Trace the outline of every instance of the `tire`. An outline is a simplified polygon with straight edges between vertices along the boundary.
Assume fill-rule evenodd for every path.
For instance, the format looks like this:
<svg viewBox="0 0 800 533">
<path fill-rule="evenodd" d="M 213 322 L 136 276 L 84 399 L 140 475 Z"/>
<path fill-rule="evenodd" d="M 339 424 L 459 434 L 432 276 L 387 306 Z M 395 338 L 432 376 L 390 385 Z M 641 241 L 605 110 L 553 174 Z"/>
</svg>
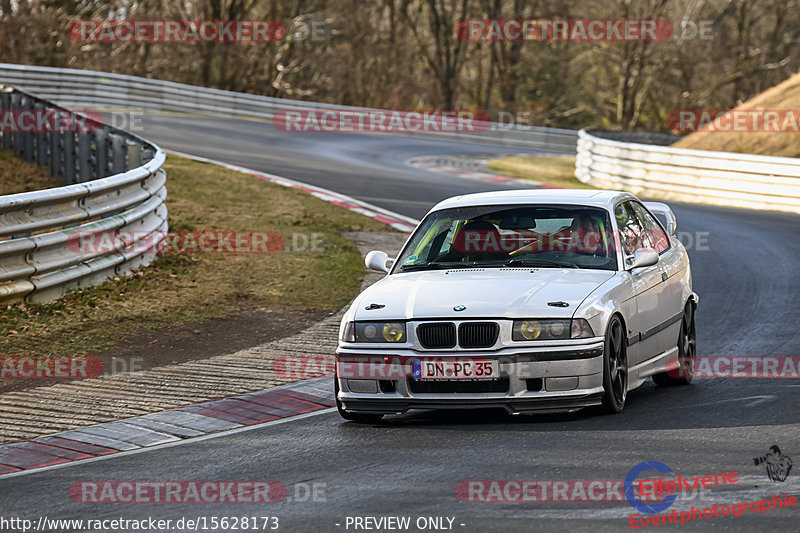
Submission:
<svg viewBox="0 0 800 533">
<path fill-rule="evenodd" d="M 357 413 L 345 410 L 338 396 L 339 392 L 339 383 L 338 376 L 334 376 L 336 406 L 340 416 L 346 420 L 366 424 L 371 424 L 380 422 L 383 417 L 381 414 Z"/>
<path fill-rule="evenodd" d="M 603 368 L 603 381 L 602 412 L 609 414 L 616 414 L 623 410 L 627 396 L 628 374 L 624 327 L 619 317 L 615 314 L 610 320 L 607 328 L 604 345 Z"/>
<path fill-rule="evenodd" d="M 694 305 L 690 300 L 685 307 L 677 346 L 678 348 L 678 358 L 679 366 L 678 371 L 672 371 L 672 375 L 668 372 L 660 373 L 652 376 L 655 383 L 660 386 L 667 386 L 686 385 L 691 383 L 693 378 L 696 361 L 696 333 L 694 315 Z"/>
</svg>

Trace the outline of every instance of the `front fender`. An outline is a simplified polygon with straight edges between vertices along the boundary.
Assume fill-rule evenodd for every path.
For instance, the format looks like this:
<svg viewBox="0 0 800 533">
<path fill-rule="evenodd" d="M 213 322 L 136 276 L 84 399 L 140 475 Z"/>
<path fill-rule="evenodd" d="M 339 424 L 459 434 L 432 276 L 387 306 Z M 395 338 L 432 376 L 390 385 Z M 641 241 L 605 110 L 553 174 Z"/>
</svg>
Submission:
<svg viewBox="0 0 800 533">
<path fill-rule="evenodd" d="M 582 302 L 573 315 L 574 318 L 583 318 L 588 320 L 596 335 L 600 336 L 605 334 L 606 327 L 611 317 L 615 313 L 621 315 L 626 328 L 627 337 L 631 337 L 638 333 L 639 329 L 636 310 L 636 301 L 634 297 L 632 278 L 627 271 L 621 271 L 599 286 Z"/>
</svg>

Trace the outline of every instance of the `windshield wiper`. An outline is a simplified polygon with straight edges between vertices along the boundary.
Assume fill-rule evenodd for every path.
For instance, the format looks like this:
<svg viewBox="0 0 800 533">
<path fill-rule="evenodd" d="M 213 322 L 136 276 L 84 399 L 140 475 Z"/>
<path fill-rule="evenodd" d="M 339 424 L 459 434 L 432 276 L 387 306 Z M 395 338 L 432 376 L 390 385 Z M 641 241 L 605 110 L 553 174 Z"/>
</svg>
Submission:
<svg viewBox="0 0 800 533">
<path fill-rule="evenodd" d="M 457 263 L 430 262 L 428 263 L 404 265 L 400 267 L 400 271 L 408 271 L 432 269 L 472 268 L 476 265 L 471 264 Z"/>
<path fill-rule="evenodd" d="M 513 259 L 504 263 L 504 266 L 509 267 L 551 267 L 553 266 L 565 268 L 580 268 L 579 266 L 573 263 L 559 261 L 543 260 L 531 260 Z"/>
</svg>

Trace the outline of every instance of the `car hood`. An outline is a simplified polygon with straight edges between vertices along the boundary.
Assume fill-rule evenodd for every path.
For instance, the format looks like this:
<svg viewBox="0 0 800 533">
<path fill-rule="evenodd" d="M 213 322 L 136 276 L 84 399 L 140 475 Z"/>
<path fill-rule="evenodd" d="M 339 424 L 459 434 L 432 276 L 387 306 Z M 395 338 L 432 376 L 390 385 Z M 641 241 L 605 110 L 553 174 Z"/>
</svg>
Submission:
<svg viewBox="0 0 800 533">
<path fill-rule="evenodd" d="M 365 290 L 353 304 L 354 320 L 380 320 L 454 317 L 459 319 L 473 317 L 571 317 L 582 301 L 601 284 L 615 275 L 614 271 L 578 269 L 549 269 L 488 268 L 484 269 L 461 269 L 400 273 L 388 276 Z M 567 302 L 568 307 L 549 306 L 547 302 Z M 464 311 L 454 312 L 454 306 L 465 306 Z M 372 303 L 382 307 L 366 310 Z"/>
</svg>

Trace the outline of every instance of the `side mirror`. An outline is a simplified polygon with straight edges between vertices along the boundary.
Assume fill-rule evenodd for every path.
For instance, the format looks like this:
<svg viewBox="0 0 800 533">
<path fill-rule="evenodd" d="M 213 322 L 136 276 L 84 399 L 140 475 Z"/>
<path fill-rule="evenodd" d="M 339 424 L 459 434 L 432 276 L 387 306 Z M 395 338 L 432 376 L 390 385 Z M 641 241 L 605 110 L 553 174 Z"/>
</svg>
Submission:
<svg viewBox="0 0 800 533">
<path fill-rule="evenodd" d="M 668 205 L 661 202 L 644 202 L 645 207 L 655 215 L 661 215 L 666 222 L 666 229 L 669 235 L 676 236 L 677 234 L 677 221 L 675 216 L 671 209 Z"/>
<path fill-rule="evenodd" d="M 635 251 L 632 264 L 629 267 L 630 270 L 654 265 L 658 263 L 659 259 L 659 255 L 655 250 L 647 248 L 643 248 Z"/>
<path fill-rule="evenodd" d="M 365 265 L 371 270 L 387 273 L 389 272 L 389 268 L 387 266 L 387 262 L 394 262 L 394 259 L 388 257 L 388 253 L 381 251 L 370 251 L 365 258 Z"/>
</svg>

